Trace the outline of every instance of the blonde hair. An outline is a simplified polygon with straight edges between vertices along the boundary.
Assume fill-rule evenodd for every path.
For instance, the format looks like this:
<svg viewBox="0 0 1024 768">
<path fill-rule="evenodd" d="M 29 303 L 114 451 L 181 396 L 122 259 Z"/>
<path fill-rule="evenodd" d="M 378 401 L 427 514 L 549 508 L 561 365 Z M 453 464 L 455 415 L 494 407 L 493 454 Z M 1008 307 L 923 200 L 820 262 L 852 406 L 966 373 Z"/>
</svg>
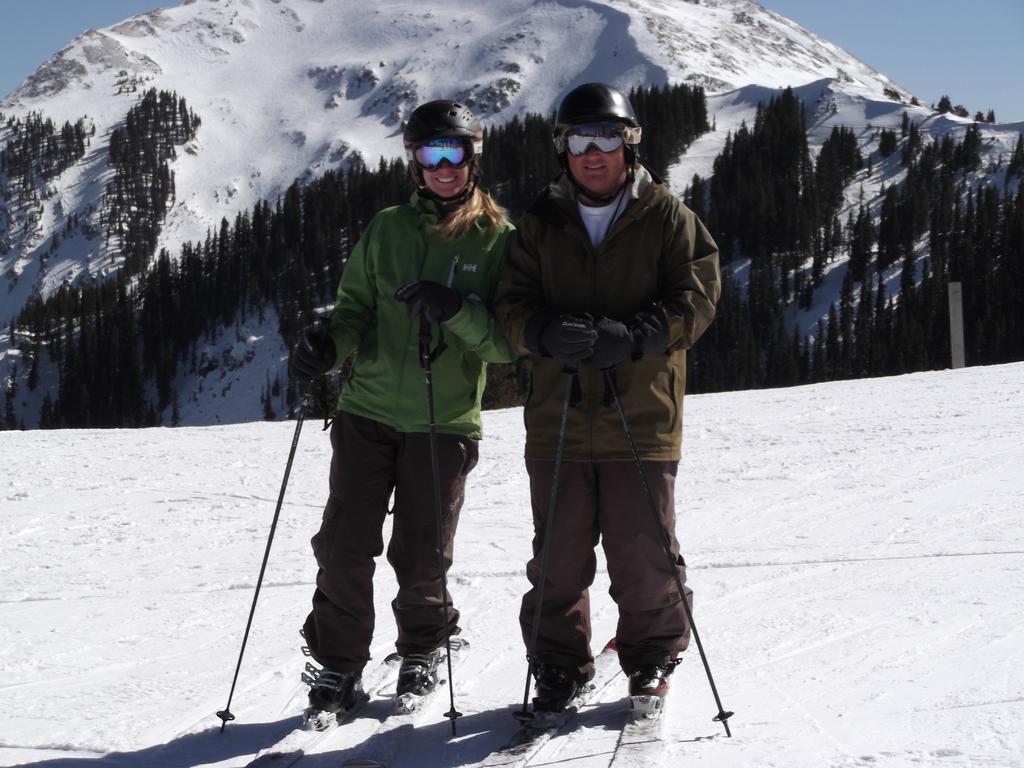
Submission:
<svg viewBox="0 0 1024 768">
<path fill-rule="evenodd" d="M 489 196 L 477 186 L 470 197 L 463 204 L 446 215 L 434 228 L 434 232 L 443 240 L 451 240 L 467 232 L 474 226 L 480 226 L 485 229 L 496 229 L 508 221 L 506 211 Z"/>
</svg>

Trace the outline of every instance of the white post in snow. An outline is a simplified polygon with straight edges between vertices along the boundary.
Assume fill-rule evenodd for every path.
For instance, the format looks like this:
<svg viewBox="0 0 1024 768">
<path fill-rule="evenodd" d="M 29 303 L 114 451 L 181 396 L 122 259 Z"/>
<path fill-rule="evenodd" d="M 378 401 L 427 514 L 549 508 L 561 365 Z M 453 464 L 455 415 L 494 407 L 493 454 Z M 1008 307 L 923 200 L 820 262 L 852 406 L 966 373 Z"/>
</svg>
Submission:
<svg viewBox="0 0 1024 768">
<path fill-rule="evenodd" d="M 950 327 L 951 354 L 952 368 L 956 369 L 965 367 L 965 357 L 963 323 L 962 290 L 960 282 L 950 282 L 948 288 Z"/>
</svg>

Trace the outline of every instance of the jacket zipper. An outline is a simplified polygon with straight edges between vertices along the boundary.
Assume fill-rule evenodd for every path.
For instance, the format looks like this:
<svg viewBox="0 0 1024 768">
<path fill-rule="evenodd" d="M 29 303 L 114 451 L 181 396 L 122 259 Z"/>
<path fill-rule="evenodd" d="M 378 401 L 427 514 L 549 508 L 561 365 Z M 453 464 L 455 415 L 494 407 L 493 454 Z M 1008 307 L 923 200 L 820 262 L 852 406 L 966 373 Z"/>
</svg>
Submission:
<svg viewBox="0 0 1024 768">
<path fill-rule="evenodd" d="M 453 287 L 454 280 L 458 263 L 460 258 L 459 254 L 455 254 L 452 260 L 446 284 L 449 288 Z"/>
<path fill-rule="evenodd" d="M 590 251 L 591 259 L 590 293 L 591 297 L 589 308 L 593 308 L 596 304 L 598 259 L 598 246 L 594 246 L 586 232 L 583 233 Z M 595 401 L 592 397 L 588 407 L 589 413 L 587 435 L 588 443 L 587 448 L 590 462 L 594 461 L 594 423 L 597 417 Z M 609 236 L 606 232 L 605 239 Z"/>
</svg>

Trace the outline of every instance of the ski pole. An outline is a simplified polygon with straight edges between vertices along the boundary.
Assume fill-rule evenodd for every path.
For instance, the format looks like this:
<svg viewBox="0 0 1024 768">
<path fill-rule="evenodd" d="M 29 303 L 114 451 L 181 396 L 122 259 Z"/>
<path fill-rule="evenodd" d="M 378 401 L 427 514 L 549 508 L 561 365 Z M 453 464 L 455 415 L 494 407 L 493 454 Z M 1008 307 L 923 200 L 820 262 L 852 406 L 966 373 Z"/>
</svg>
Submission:
<svg viewBox="0 0 1024 768">
<path fill-rule="evenodd" d="M 727 721 L 735 713 L 724 710 L 711 672 L 709 664 L 693 619 L 692 611 L 686 598 L 683 584 L 677 568 L 676 558 L 672 554 L 669 534 L 661 523 L 654 497 L 647 480 L 635 441 L 618 394 L 612 368 L 606 368 L 604 372 L 606 386 L 616 407 L 630 446 L 631 451 L 656 527 L 659 532 L 664 549 L 669 560 L 670 569 L 674 575 L 677 588 L 713 694 L 719 712 L 712 720 L 723 724 L 727 736 L 731 738 L 731 732 Z"/>
<path fill-rule="evenodd" d="M 528 705 L 532 671 L 535 663 L 535 653 L 538 640 L 544 590 L 550 550 L 549 545 L 553 527 L 558 494 L 559 478 L 563 454 L 567 421 L 574 382 L 577 374 L 577 362 L 567 362 L 562 372 L 567 374 L 567 379 L 554 465 L 551 488 L 546 516 L 545 531 L 541 551 L 541 567 L 537 589 L 536 604 L 527 655 L 528 662 L 522 710 L 514 716 L 521 721 L 533 720 L 533 715 L 528 710 Z"/>
<path fill-rule="evenodd" d="M 223 732 L 228 722 L 236 718 L 230 711 L 230 706 L 238 678 L 264 576 L 270 553 L 285 493 L 303 423 L 309 397 L 308 393 L 303 393 L 295 429 L 281 486 L 277 503 L 250 610 L 227 703 L 224 709 L 215 713 L 223 721 L 219 731 Z"/>
<path fill-rule="evenodd" d="M 443 339 L 435 351 L 431 353 L 431 325 L 425 314 L 420 317 L 419 345 L 420 357 L 425 376 L 428 412 L 429 442 L 432 467 L 436 519 L 437 541 L 441 577 L 441 605 L 445 630 L 445 641 L 450 700 L 450 709 L 445 715 L 451 721 L 452 735 L 456 736 L 456 720 L 463 715 L 456 710 L 454 698 L 454 686 L 451 646 L 451 632 L 448 611 L 449 605 L 444 550 L 443 522 L 435 411 L 432 375 L 432 361 L 444 348 Z"/>
</svg>

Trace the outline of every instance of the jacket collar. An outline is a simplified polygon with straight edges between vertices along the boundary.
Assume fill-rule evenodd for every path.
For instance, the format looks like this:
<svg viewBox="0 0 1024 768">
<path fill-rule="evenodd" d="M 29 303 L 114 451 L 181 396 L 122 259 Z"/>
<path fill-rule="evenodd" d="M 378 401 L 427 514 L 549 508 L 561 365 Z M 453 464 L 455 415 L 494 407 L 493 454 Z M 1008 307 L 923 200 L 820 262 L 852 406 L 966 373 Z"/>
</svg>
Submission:
<svg viewBox="0 0 1024 768">
<path fill-rule="evenodd" d="M 465 201 L 460 201 L 449 206 L 443 202 L 415 190 L 410 197 L 410 205 L 416 210 L 420 217 L 419 226 L 424 227 L 438 224 L 444 215 L 461 207 Z M 485 195 L 487 191 L 480 188 Z"/>
<path fill-rule="evenodd" d="M 437 201 L 423 195 L 417 190 L 412 193 L 409 203 L 419 216 L 418 226 L 423 227 L 436 225 L 440 221 L 441 215 L 441 211 Z"/>
<path fill-rule="evenodd" d="M 564 172 L 548 186 L 531 208 L 531 212 L 542 217 L 576 221 L 582 227 L 582 220 L 578 210 L 576 188 Z M 627 218 L 640 211 L 647 206 L 636 207 L 635 203 L 642 198 L 647 198 L 663 185 L 644 165 L 637 163 L 630 178 L 626 183 L 626 201 L 620 221 Z"/>
</svg>

